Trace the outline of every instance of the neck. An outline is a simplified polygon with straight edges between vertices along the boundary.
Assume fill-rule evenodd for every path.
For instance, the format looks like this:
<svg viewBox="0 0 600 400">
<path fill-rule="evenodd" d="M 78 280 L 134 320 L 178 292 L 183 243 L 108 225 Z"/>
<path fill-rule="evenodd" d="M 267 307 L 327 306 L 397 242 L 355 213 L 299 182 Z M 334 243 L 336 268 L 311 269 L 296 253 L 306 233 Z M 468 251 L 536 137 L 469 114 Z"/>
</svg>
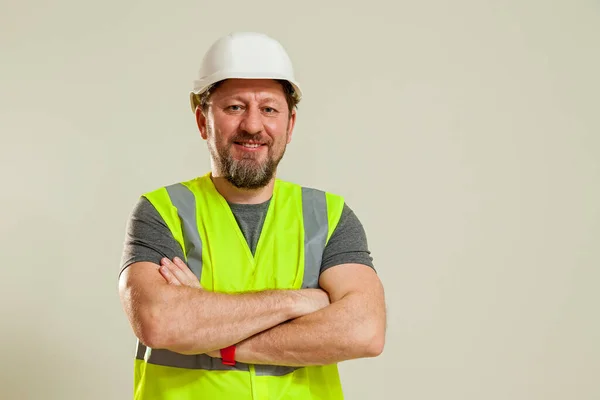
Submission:
<svg viewBox="0 0 600 400">
<path fill-rule="evenodd" d="M 211 173 L 210 177 L 217 191 L 230 203 L 243 204 L 259 204 L 268 201 L 272 196 L 274 187 L 275 177 L 265 186 L 257 189 L 243 189 L 233 186 L 226 178 L 218 176 L 213 173 Z"/>
</svg>

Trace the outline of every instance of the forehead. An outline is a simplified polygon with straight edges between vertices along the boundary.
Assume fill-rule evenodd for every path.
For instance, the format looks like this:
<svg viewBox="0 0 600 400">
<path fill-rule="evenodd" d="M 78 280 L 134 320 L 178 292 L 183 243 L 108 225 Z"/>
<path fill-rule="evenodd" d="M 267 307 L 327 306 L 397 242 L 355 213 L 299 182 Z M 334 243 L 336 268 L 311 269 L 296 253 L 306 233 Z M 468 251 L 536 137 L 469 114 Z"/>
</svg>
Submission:
<svg viewBox="0 0 600 400">
<path fill-rule="evenodd" d="M 280 100 L 285 101 L 285 94 L 282 85 L 277 81 L 269 79 L 228 79 L 220 83 L 220 84 L 212 95 L 213 100 L 215 100 L 232 97 L 250 97 L 258 99 L 268 97 Z"/>
</svg>

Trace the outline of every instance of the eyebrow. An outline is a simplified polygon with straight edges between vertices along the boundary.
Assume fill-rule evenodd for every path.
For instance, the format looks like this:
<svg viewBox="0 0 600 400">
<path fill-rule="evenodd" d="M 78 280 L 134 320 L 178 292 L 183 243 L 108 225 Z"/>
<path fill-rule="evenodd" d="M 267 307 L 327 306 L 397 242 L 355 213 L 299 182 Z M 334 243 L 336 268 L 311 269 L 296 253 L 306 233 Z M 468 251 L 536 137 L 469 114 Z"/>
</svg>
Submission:
<svg viewBox="0 0 600 400">
<path fill-rule="evenodd" d="M 225 96 L 220 100 L 224 101 L 229 100 L 235 100 L 244 101 L 245 99 L 241 96 L 237 94 L 234 94 L 229 96 Z M 263 98 L 259 101 L 262 103 L 268 102 L 272 102 L 278 104 L 282 102 L 276 98 L 271 96 L 268 96 Z"/>
</svg>

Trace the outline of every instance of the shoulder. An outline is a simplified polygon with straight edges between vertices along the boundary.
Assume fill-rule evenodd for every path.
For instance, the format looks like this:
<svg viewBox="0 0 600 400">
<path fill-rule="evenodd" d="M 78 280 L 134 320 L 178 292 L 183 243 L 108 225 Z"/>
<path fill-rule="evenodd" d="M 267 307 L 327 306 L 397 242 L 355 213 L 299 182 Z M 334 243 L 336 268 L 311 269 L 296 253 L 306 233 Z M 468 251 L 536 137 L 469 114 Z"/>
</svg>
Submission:
<svg viewBox="0 0 600 400">
<path fill-rule="evenodd" d="M 163 193 L 171 191 L 174 188 L 184 186 L 191 189 L 199 187 L 201 182 L 211 178 L 209 178 L 209 174 L 205 174 L 205 175 L 192 178 L 187 180 L 167 182 L 161 186 L 157 186 L 142 192 L 142 197 L 150 197 L 162 194 Z"/>
<path fill-rule="evenodd" d="M 187 180 L 168 183 L 163 186 L 153 188 L 142 193 L 141 196 L 149 201 L 157 210 L 164 210 L 172 207 L 174 199 L 178 198 L 187 194 L 192 195 L 192 193 L 197 192 L 202 190 L 202 182 L 209 178 L 209 174 L 204 175 Z"/>
<path fill-rule="evenodd" d="M 128 223 L 129 227 L 138 227 L 150 224 L 154 224 L 165 225 L 165 223 L 157 208 L 148 198 L 141 194 L 134 203 L 130 213 Z"/>
<path fill-rule="evenodd" d="M 323 256 L 321 272 L 334 266 L 345 264 L 360 264 L 368 266 L 374 269 L 373 259 L 370 252 L 366 233 L 363 225 L 353 210 L 348 204 L 344 203 L 342 211 L 338 222 L 333 233 L 327 243 Z"/>
<path fill-rule="evenodd" d="M 364 234 L 364 229 L 363 225 L 353 209 L 344 201 L 343 207 L 340 218 L 339 227 L 341 231 L 350 232 L 354 234 L 361 233 L 359 234 Z"/>
<path fill-rule="evenodd" d="M 325 189 L 316 186 L 304 184 L 299 183 L 286 180 L 279 178 L 275 180 L 277 186 L 281 189 L 282 188 L 289 189 L 302 190 L 306 192 L 312 192 L 324 194 L 331 196 L 342 197 L 339 193 L 335 193 Z"/>
<path fill-rule="evenodd" d="M 315 220 L 327 227 L 327 240 L 330 238 L 339 222 L 343 212 L 345 201 L 344 196 L 318 187 L 304 185 L 279 179 L 276 182 L 278 192 L 296 196 L 300 196 L 304 215 L 308 215 Z"/>
<path fill-rule="evenodd" d="M 344 196 L 338 193 L 335 193 L 325 189 L 313 186 L 301 184 L 284 180 L 277 178 L 276 183 L 278 190 L 291 193 L 299 193 L 304 200 L 311 201 L 318 203 L 320 202 L 324 205 L 331 207 L 336 205 L 338 206 L 340 213 L 345 200 Z"/>
</svg>

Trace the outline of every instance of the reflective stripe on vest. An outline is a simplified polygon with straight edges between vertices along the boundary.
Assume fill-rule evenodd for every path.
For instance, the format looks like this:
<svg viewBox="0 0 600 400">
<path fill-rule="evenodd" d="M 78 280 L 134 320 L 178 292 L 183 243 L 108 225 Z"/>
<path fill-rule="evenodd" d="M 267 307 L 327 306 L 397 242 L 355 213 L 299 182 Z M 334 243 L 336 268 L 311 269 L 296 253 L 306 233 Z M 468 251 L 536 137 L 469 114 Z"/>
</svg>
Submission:
<svg viewBox="0 0 600 400">
<path fill-rule="evenodd" d="M 304 271 L 302 288 L 318 288 L 319 275 L 323 252 L 328 238 L 329 226 L 326 193 L 318 190 L 302 187 L 302 205 L 304 232 Z M 202 272 L 202 243 L 199 232 L 196 214 L 196 198 L 189 188 L 180 183 L 166 187 L 167 192 L 172 204 L 177 209 L 180 216 L 181 226 L 185 251 L 187 255 L 187 265 L 200 281 Z M 239 362 L 233 366 L 223 365 L 220 359 L 211 357 L 205 354 L 193 355 L 184 355 L 164 349 L 150 349 L 138 341 L 136 358 L 152 364 L 190 369 L 249 371 L 249 365 Z M 282 376 L 293 372 L 297 367 L 270 365 L 255 365 L 256 375 L 265 376 Z"/>
</svg>

